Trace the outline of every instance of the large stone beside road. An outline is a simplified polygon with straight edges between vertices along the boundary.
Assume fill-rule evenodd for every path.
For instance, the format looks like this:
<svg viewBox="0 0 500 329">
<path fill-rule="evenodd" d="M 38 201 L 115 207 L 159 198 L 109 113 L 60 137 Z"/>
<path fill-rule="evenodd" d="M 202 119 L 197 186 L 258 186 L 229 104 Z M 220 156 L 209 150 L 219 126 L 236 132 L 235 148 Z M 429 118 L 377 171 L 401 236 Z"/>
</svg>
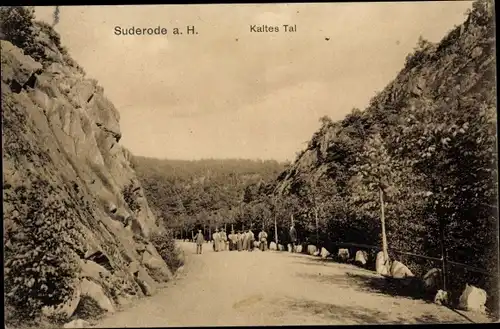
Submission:
<svg viewBox="0 0 500 329">
<path fill-rule="evenodd" d="M 285 248 L 282 244 L 278 244 L 278 250 L 280 251 L 284 251 L 285 249 Z"/>
<path fill-rule="evenodd" d="M 307 248 L 307 253 L 310 255 L 315 255 L 313 254 L 317 251 L 317 247 L 314 245 L 308 245 Z"/>
<path fill-rule="evenodd" d="M 80 264 L 81 270 L 80 277 L 83 278 L 90 278 L 95 280 L 98 281 L 102 279 L 108 278 L 112 275 L 111 274 L 107 269 L 91 260 L 80 260 Z"/>
<path fill-rule="evenodd" d="M 292 244 L 287 244 L 287 248 L 288 252 L 293 252 L 293 249 Z"/>
<path fill-rule="evenodd" d="M 367 252 L 363 250 L 358 250 L 356 253 L 355 258 L 355 262 L 362 265 L 366 265 L 368 256 Z"/>
<path fill-rule="evenodd" d="M 382 251 L 381 251 L 377 253 L 376 260 L 376 272 L 381 275 L 385 276 L 390 275 L 390 262 L 388 259 L 386 260 Z"/>
<path fill-rule="evenodd" d="M 142 253 L 142 264 L 148 269 L 150 274 L 152 278 L 159 282 L 166 282 L 170 281 L 173 277 L 172 273 L 163 259 L 158 255 L 153 255 L 147 250 Z"/>
<path fill-rule="evenodd" d="M 277 250 L 277 246 L 275 242 L 271 242 L 269 246 L 269 249 L 275 251 Z"/>
<path fill-rule="evenodd" d="M 487 298 L 487 294 L 484 290 L 468 284 L 467 284 L 459 300 L 459 308 L 465 310 L 470 311 L 474 311 L 484 313 L 486 310 L 485 305 Z"/>
<path fill-rule="evenodd" d="M 98 305 L 101 310 L 106 312 L 113 313 L 115 309 L 110 299 L 106 295 L 102 287 L 95 283 L 86 279 L 83 279 L 80 284 L 81 293 L 82 297 L 84 296 L 88 297 L 94 301 Z"/>
<path fill-rule="evenodd" d="M 433 268 L 426 273 L 423 278 L 424 287 L 426 291 L 431 292 L 437 291 L 442 285 L 442 273 L 441 269 Z"/>
<path fill-rule="evenodd" d="M 298 253 L 302 253 L 303 249 L 302 245 L 297 245 L 296 248 L 296 252 Z"/>
<path fill-rule="evenodd" d="M 390 274 L 393 278 L 400 279 L 408 277 L 413 277 L 414 275 L 413 274 L 407 266 L 398 261 L 394 261 L 391 266 L 390 270 Z"/>
<path fill-rule="evenodd" d="M 320 254 L 321 258 L 325 259 L 331 255 L 331 254 L 326 248 L 322 247 L 321 250 Z"/>
<path fill-rule="evenodd" d="M 448 293 L 442 290 L 438 290 L 434 298 L 434 303 L 440 305 L 448 305 L 449 301 L 449 298 Z"/>
<path fill-rule="evenodd" d="M 344 262 L 348 260 L 350 255 L 349 254 L 349 250 L 344 248 L 340 248 L 338 252 L 338 257 L 341 261 L 345 261 Z"/>
<path fill-rule="evenodd" d="M 146 271 L 144 268 L 140 267 L 139 268 L 138 272 L 136 272 L 134 276 L 136 281 L 140 287 L 144 295 L 148 296 L 152 296 L 156 293 L 157 287 L 156 283 Z"/>
</svg>

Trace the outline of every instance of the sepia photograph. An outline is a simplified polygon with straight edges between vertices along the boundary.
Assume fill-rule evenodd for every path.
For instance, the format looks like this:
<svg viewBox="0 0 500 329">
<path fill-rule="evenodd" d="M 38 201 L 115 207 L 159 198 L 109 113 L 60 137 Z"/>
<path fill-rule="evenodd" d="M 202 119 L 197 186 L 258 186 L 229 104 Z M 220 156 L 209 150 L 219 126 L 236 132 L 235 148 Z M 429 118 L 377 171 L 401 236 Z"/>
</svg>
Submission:
<svg viewBox="0 0 500 329">
<path fill-rule="evenodd" d="M 0 6 L 4 296 L 4 329 L 333 325 L 491 323 L 499 321 L 499 277 L 498 168 L 495 8 L 493 0 L 467 1 L 399 1 L 387 2 L 151 4 L 122 5 Z"/>
</svg>

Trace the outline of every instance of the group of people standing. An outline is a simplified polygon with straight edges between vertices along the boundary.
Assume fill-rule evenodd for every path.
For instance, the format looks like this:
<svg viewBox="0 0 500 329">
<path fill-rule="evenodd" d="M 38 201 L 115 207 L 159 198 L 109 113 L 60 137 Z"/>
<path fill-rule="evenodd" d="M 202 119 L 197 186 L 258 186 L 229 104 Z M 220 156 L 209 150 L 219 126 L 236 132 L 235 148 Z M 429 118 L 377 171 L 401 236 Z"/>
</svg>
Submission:
<svg viewBox="0 0 500 329">
<path fill-rule="evenodd" d="M 255 247 L 259 247 L 261 251 L 267 251 L 267 234 L 263 228 L 259 233 L 257 237 L 257 244 L 253 231 L 249 229 L 248 231 L 232 231 L 229 237 L 229 251 L 242 251 L 244 250 L 249 251 L 253 251 Z"/>
<path fill-rule="evenodd" d="M 212 236 L 213 244 L 213 250 L 216 252 L 229 250 L 230 251 L 253 251 L 256 246 L 262 251 L 266 251 L 268 248 L 268 240 L 267 242 L 268 235 L 263 228 L 258 234 L 256 242 L 254 232 L 250 229 L 247 231 L 240 230 L 236 232 L 232 230 L 228 237 L 224 228 L 220 230 L 216 229 Z M 196 254 L 201 254 L 203 244 L 205 241 L 202 231 L 199 229 L 197 234 L 194 239 L 197 246 Z M 293 248 L 291 250 L 295 250 L 297 239 L 297 232 L 292 224 L 290 231 L 290 236 Z"/>
</svg>

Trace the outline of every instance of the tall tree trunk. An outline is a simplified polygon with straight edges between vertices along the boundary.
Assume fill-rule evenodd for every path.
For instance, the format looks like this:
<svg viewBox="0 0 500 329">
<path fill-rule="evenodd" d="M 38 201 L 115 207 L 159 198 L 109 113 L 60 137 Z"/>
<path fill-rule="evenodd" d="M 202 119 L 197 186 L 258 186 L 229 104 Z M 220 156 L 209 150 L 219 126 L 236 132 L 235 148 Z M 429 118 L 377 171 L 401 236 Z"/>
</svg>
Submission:
<svg viewBox="0 0 500 329">
<path fill-rule="evenodd" d="M 318 248 L 319 246 L 319 226 L 318 211 L 316 206 L 314 209 L 315 214 L 316 228 L 316 244 Z"/>
<path fill-rule="evenodd" d="M 383 189 L 379 187 L 380 202 L 381 210 L 381 218 L 382 238 L 382 246 L 384 258 L 386 264 L 389 259 L 388 252 L 388 248 L 386 232 L 385 225 L 385 219 L 384 204 Z"/>
<path fill-rule="evenodd" d="M 275 240 L 277 246 L 278 244 L 278 235 L 277 226 L 276 213 L 274 216 L 274 222 L 275 236 Z"/>
<path fill-rule="evenodd" d="M 447 275 L 447 267 L 446 250 L 444 241 L 445 233 L 445 228 L 444 221 L 441 215 L 440 216 L 441 212 L 438 213 L 439 217 L 440 239 L 441 254 L 442 268 L 442 274 L 443 290 L 446 291 L 447 285 L 446 279 Z"/>
</svg>

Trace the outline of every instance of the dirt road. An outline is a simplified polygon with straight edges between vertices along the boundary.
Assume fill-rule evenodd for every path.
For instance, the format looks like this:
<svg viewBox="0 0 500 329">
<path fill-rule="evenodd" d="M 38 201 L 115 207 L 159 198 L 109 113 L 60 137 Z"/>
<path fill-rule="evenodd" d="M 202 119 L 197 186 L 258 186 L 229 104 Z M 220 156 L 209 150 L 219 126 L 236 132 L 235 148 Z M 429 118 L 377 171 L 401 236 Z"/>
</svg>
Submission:
<svg viewBox="0 0 500 329">
<path fill-rule="evenodd" d="M 394 297 L 385 292 L 383 280 L 372 272 L 349 265 L 326 262 L 311 256 L 277 252 L 213 252 L 206 243 L 202 255 L 195 254 L 195 246 L 191 243 L 179 243 L 186 253 L 186 264 L 178 279 L 153 297 L 142 299 L 135 305 L 101 320 L 96 327 L 202 326 L 245 325 L 347 324 L 408 323 L 470 322 L 466 317 L 476 322 L 489 322 L 485 316 L 468 314 L 462 315 L 444 307 L 406 297 Z"/>
</svg>

